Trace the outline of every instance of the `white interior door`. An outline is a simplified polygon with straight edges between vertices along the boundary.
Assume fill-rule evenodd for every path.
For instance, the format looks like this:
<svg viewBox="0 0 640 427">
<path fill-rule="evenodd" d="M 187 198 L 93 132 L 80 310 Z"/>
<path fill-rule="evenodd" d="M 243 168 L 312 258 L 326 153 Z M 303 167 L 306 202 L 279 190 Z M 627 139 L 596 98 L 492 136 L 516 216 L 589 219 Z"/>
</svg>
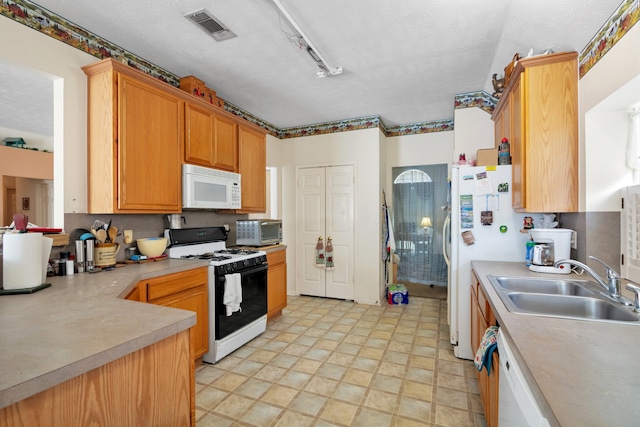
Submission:
<svg viewBox="0 0 640 427">
<path fill-rule="evenodd" d="M 343 166 L 304 168 L 299 170 L 297 202 L 297 237 L 298 253 L 302 254 L 297 270 L 297 290 L 299 294 L 355 300 L 354 267 L 354 200 L 353 165 Z M 334 261 L 334 270 L 329 270 L 315 264 L 316 246 L 320 236 L 325 246 L 328 238 L 332 237 Z"/>
</svg>

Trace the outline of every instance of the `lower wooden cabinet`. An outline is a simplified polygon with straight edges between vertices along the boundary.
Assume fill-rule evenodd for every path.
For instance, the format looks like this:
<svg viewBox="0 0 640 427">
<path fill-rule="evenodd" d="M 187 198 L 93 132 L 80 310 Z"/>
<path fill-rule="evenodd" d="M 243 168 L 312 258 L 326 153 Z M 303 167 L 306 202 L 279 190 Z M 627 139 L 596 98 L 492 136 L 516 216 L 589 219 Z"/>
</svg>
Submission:
<svg viewBox="0 0 640 427">
<path fill-rule="evenodd" d="M 137 286 L 127 297 L 128 299 L 177 308 L 196 312 L 196 324 L 193 328 L 194 344 L 194 359 L 198 358 L 208 351 L 209 318 L 208 305 L 207 266 L 200 268 L 171 274 L 140 281 Z"/>
<path fill-rule="evenodd" d="M 267 252 L 267 259 L 268 267 L 267 278 L 268 286 L 267 319 L 270 320 L 280 317 L 282 313 L 282 309 L 286 307 L 287 303 L 287 277 L 286 254 L 286 249 Z"/>
<path fill-rule="evenodd" d="M 195 383 L 193 361 L 186 357 L 190 350 L 190 330 L 185 330 L 64 382 L 0 410 L 0 424 L 4 427 L 24 427 L 39 426 L 62 427 L 84 427 L 88 425 L 105 426 L 175 426 L 184 427 L 195 426 Z"/>
<path fill-rule="evenodd" d="M 471 316 L 471 344 L 474 351 L 478 349 L 484 335 L 485 330 L 490 326 L 496 326 L 497 322 L 488 300 L 474 272 L 472 272 L 471 301 L 470 310 Z M 488 427 L 498 427 L 498 386 L 500 366 L 499 355 L 495 350 L 492 355 L 491 366 L 491 374 L 487 376 L 487 370 L 483 368 L 482 371 L 478 371 L 478 382 L 481 401 L 485 416 L 486 422 Z"/>
</svg>

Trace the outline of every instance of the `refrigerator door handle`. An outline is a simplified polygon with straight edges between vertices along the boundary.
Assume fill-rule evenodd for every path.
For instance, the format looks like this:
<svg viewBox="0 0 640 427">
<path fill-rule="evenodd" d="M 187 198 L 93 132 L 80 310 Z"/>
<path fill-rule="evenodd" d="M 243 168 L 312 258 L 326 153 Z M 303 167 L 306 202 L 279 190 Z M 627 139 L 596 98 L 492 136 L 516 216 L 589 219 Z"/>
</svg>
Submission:
<svg viewBox="0 0 640 427">
<path fill-rule="evenodd" d="M 450 266 L 450 255 L 447 250 L 447 243 L 450 239 L 450 214 L 448 214 L 445 219 L 443 227 L 443 234 L 442 232 L 443 238 L 443 248 L 442 246 L 444 258 L 447 265 Z"/>
</svg>

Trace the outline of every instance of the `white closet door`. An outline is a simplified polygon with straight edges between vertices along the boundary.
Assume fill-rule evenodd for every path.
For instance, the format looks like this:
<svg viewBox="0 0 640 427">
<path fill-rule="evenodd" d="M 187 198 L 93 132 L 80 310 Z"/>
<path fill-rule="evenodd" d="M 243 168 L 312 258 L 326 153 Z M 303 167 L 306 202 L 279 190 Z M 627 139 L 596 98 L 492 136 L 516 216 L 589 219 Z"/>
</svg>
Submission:
<svg viewBox="0 0 640 427">
<path fill-rule="evenodd" d="M 325 244 L 328 237 L 332 238 L 335 269 L 327 271 L 326 280 L 326 297 L 355 300 L 354 273 L 354 203 L 353 166 L 337 166 L 326 168 L 326 227 Z"/>
<path fill-rule="evenodd" d="M 298 255 L 297 270 L 297 291 L 301 294 L 316 296 L 326 296 L 325 281 L 325 269 L 315 266 L 315 250 L 318 237 L 325 237 L 325 196 L 326 192 L 325 181 L 325 167 L 300 169 L 299 173 L 297 201 L 297 251 Z"/>
<path fill-rule="evenodd" d="M 354 225 L 353 166 L 333 166 L 329 167 L 301 168 L 298 175 L 297 214 L 297 248 L 299 255 L 297 269 L 297 290 L 299 294 L 345 299 L 355 299 L 354 268 Z M 319 237 L 323 237 L 323 243 L 326 247 L 327 237 L 332 237 L 335 270 L 328 270 L 315 264 L 316 245 Z"/>
</svg>

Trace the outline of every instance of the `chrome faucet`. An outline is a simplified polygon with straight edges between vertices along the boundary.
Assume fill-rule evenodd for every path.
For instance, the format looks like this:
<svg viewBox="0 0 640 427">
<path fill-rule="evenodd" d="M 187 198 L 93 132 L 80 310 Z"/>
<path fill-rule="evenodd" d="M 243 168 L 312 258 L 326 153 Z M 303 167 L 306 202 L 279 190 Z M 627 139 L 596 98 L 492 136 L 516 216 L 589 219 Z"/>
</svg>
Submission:
<svg viewBox="0 0 640 427">
<path fill-rule="evenodd" d="M 621 295 L 621 277 L 614 269 L 603 261 L 593 256 L 588 257 L 604 265 L 606 269 L 607 281 L 605 282 L 595 271 L 585 264 L 573 259 L 567 259 L 559 260 L 554 263 L 554 267 L 557 267 L 561 264 L 569 264 L 580 268 L 588 273 L 601 285 L 605 288 L 609 297 L 625 305 L 631 305 L 631 301 Z"/>
</svg>

